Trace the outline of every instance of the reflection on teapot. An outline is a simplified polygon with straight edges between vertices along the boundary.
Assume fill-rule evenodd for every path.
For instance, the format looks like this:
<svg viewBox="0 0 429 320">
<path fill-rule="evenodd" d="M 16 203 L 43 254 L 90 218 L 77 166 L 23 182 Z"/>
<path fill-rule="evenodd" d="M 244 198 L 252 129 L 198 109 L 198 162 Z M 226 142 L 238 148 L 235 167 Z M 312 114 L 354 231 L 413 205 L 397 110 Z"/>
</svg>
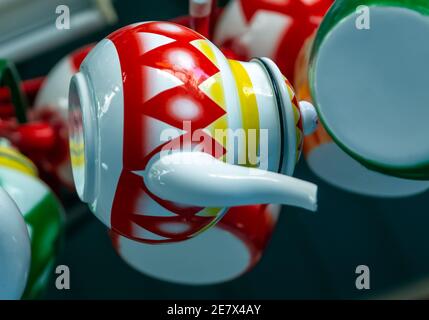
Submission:
<svg viewBox="0 0 429 320">
<path fill-rule="evenodd" d="M 73 76 L 70 86 L 69 105 L 70 147 L 75 184 L 79 195 L 101 221 L 115 232 L 134 240 L 152 243 L 180 241 L 194 236 L 218 222 L 230 207 L 266 203 L 289 204 L 316 210 L 316 186 L 287 176 L 292 175 L 302 149 L 303 136 L 312 132 L 317 125 L 317 117 L 312 104 L 297 101 L 293 89 L 270 59 L 259 58 L 246 62 L 229 60 L 209 41 L 196 32 L 176 24 L 165 22 L 148 22 L 127 26 L 115 32 L 102 41 L 90 52 L 81 65 L 80 72 Z M 233 133 L 241 129 L 249 140 L 253 131 L 259 163 L 238 163 L 238 159 L 248 159 L 247 144 L 237 143 Z M 180 132 L 166 142 L 160 138 L 168 132 Z M 211 161 L 210 166 L 195 166 L 194 162 L 203 159 Z M 185 155 L 193 161 L 183 161 L 185 153 L 177 154 L 184 148 L 192 152 Z M 192 131 L 183 130 L 185 121 L 192 121 Z M 220 140 L 216 140 L 216 129 L 227 133 Z M 155 172 L 168 168 L 169 174 L 155 176 Z M 194 135 L 198 131 L 196 141 L 187 137 Z M 163 167 L 168 160 L 176 164 Z M 264 133 L 267 141 L 260 141 Z"/>
</svg>

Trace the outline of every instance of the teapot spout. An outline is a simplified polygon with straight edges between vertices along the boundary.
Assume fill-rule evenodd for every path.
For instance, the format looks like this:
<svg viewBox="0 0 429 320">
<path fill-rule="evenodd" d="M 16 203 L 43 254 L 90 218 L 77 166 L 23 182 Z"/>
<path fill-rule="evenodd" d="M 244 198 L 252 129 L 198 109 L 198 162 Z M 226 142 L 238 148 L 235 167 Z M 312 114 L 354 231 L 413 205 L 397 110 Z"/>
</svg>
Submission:
<svg viewBox="0 0 429 320">
<path fill-rule="evenodd" d="M 151 161 L 146 170 L 142 173 L 146 185 L 150 192 L 162 199 L 186 205 L 205 207 L 228 207 L 259 204 L 281 204 L 295 206 L 313 211 L 317 211 L 317 185 L 291 177 L 263 170 L 233 165 L 218 160 L 206 153 L 200 152 L 176 152 Z"/>
</svg>

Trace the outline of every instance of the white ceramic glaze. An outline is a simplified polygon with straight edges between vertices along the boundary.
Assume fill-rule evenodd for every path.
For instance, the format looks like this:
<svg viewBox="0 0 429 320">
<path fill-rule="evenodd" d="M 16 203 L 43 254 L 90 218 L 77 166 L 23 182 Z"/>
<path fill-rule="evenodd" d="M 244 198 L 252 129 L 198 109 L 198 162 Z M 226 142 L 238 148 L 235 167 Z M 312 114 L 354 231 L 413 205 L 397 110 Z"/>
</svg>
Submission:
<svg viewBox="0 0 429 320">
<path fill-rule="evenodd" d="M 403 197 L 412 196 L 429 190 L 429 181 L 420 181 L 398 178 L 370 170 L 354 159 L 345 152 L 331 140 L 318 145 L 312 149 L 305 155 L 307 163 L 311 170 L 328 183 L 340 189 L 366 196 L 389 198 Z"/>
<path fill-rule="evenodd" d="M 193 151 L 195 152 L 179 152 L 164 156 L 157 160 L 150 162 L 146 170 L 140 173 L 143 177 L 148 188 L 154 195 L 164 199 L 189 205 L 213 207 L 225 207 L 261 204 L 280 204 L 298 206 L 314 211 L 317 209 L 317 185 L 285 175 L 277 174 L 269 171 L 232 165 L 219 160 L 206 153 Z"/>
<path fill-rule="evenodd" d="M 31 249 L 30 240 L 24 219 L 16 204 L 6 192 L 0 186 L 0 299 L 20 299 L 24 291 L 26 285 L 30 267 L 31 257 Z"/>
<path fill-rule="evenodd" d="M 84 156 L 83 161 L 73 165 L 73 175 L 76 188 L 79 196 L 84 202 L 89 204 L 95 215 L 110 228 L 110 213 L 122 167 L 123 133 L 123 91 L 120 64 L 117 52 L 112 42 L 106 39 L 100 42 L 89 54 L 80 72 L 75 75 L 70 85 L 71 89 L 70 102 L 71 123 L 69 127 L 71 131 L 71 144 L 76 145 L 84 144 L 84 150 L 78 150 L 80 156 Z M 94 109 L 92 99 L 95 99 L 96 105 L 101 107 Z M 72 147 L 72 162 L 75 152 Z M 97 148 L 102 145 L 107 147 Z M 99 150 L 98 155 L 95 150 Z"/>
<path fill-rule="evenodd" d="M 35 101 L 35 108 L 46 108 L 48 107 L 57 110 L 64 119 L 67 119 L 68 103 L 68 85 L 73 74 L 77 72 L 79 66 L 75 66 L 69 55 L 58 62 L 48 74 L 44 81 Z"/>
<path fill-rule="evenodd" d="M 369 181 L 376 181 L 379 187 L 383 182 L 398 185 L 398 192 L 390 190 L 392 185 L 386 187 L 386 192 L 380 190 L 380 194 L 410 194 L 422 191 L 428 186 L 429 174 L 429 147 L 427 143 L 428 130 L 427 121 L 429 114 L 429 94 L 427 88 L 429 69 L 427 61 L 429 46 L 425 38 L 429 30 L 429 3 L 425 0 L 404 1 L 400 0 L 365 0 L 358 4 L 366 5 L 356 20 L 356 5 L 359 1 L 337 0 L 327 14 L 316 35 L 309 63 L 309 74 L 310 92 L 324 128 L 336 144 L 346 153 L 364 166 L 382 174 L 365 175 Z M 387 179 L 383 174 L 400 178 L 426 181 L 413 184 L 407 180 Z"/>
<path fill-rule="evenodd" d="M 412 180 L 394 177 L 385 174 L 370 170 L 349 155 L 337 145 L 326 131 L 322 123 L 320 124 L 314 133 L 305 137 L 304 148 L 304 156 L 311 170 L 318 176 L 330 184 L 343 190 L 363 195 L 379 197 L 402 197 L 414 195 L 426 191 L 429 187 L 429 182 Z M 313 98 L 310 92 L 308 74 L 310 53 L 313 45 L 314 39 L 312 38 L 307 41 L 300 54 L 296 64 L 295 79 L 295 83 L 297 90 L 297 96 L 301 99 L 312 101 Z"/>
<path fill-rule="evenodd" d="M 33 163 L 11 146 L 7 140 L 2 140 L 0 144 L 0 189 L 4 190 L 16 205 L 21 218 L 26 223 L 25 230 L 31 244 L 31 263 L 25 290 L 22 298 L 27 299 L 39 298 L 47 286 L 53 266 L 63 225 L 63 209 L 58 201 L 51 191 L 37 176 L 37 170 Z M 18 246 L 15 259 L 22 260 L 22 256 L 27 254 L 24 248 L 19 247 L 21 240 L 16 234 L 15 230 L 11 227 L 10 233 L 0 228 L 0 241 L 3 235 L 12 237 Z M 2 263 L 6 261 L 0 253 L 0 289 L 2 288 Z M 20 277 L 22 272 L 20 267 L 16 266 L 16 277 Z M 21 290 L 21 282 L 16 282 L 16 289 Z M 11 216 L 9 221 L 13 222 L 18 218 Z M 10 293 L 14 293 L 13 283 L 11 283 Z M 12 276 L 9 281 L 16 281 Z M 8 243 L 0 243 L 0 247 Z M 10 258 L 11 263 L 17 261 Z M 4 291 L 0 290 L 0 297 Z M 7 223 L 3 226 L 8 227 Z"/>
<path fill-rule="evenodd" d="M 427 61 L 429 50 L 429 44 L 426 40 L 429 27 L 429 18 L 411 10 L 392 7 L 373 7 L 370 12 L 371 16 L 371 26 L 369 30 L 358 30 L 355 25 L 355 16 L 351 15 L 339 23 L 320 47 L 314 70 L 315 95 L 322 117 L 326 119 L 325 123 L 334 137 L 338 137 L 344 145 L 362 158 L 395 167 L 416 166 L 429 160 L 429 145 L 426 140 L 429 135 L 428 121 L 429 117 L 429 90 L 422 90 L 422 84 L 429 84 L 429 65 Z"/>
<path fill-rule="evenodd" d="M 302 112 L 291 86 L 271 60 L 265 58 L 244 62 L 229 60 L 209 41 L 197 33 L 180 25 L 164 22 L 149 22 L 129 26 L 119 30 L 100 42 L 85 58 L 78 73 L 71 80 L 69 97 L 70 143 L 75 184 L 80 197 L 103 223 L 116 232 L 137 241 L 158 242 L 185 240 L 213 225 L 223 217 L 229 206 L 263 203 L 291 203 L 304 208 L 315 209 L 315 187 L 282 176 L 278 173 L 292 175 L 302 147 L 304 124 L 307 132 L 311 132 L 311 121 L 317 121 L 308 102 Z M 198 187 L 198 178 L 192 180 L 194 184 L 170 185 L 168 194 L 160 189 L 153 189 L 143 177 L 145 171 L 150 171 L 149 163 L 169 150 L 182 151 L 190 150 L 206 152 L 230 164 L 227 168 L 238 177 L 261 172 L 236 166 L 254 167 L 270 171 L 266 181 L 254 179 L 253 196 L 248 195 L 231 197 L 228 203 L 221 201 L 222 189 L 232 191 L 227 180 L 217 180 L 211 189 L 192 198 L 175 197 L 173 190 L 179 187 L 183 194 L 192 194 Z M 241 129 L 246 138 L 251 129 L 261 132 L 256 140 L 259 153 L 253 164 L 248 157 L 246 140 L 236 142 L 234 129 Z M 250 180 L 238 179 L 234 189 L 245 189 Z M 184 171 L 177 176 L 186 178 L 190 168 L 175 167 Z M 267 182 L 270 178 L 278 186 L 267 190 Z M 218 128 L 226 133 L 224 138 L 215 135 Z M 279 188 L 289 199 L 280 199 Z M 269 191 L 274 192 L 273 197 L 268 197 Z M 195 152 L 195 161 L 201 160 Z M 265 137 L 261 129 L 268 131 Z"/>
<path fill-rule="evenodd" d="M 137 242 L 116 234 L 112 235 L 113 244 L 118 253 L 130 266 L 147 275 L 161 280 L 190 285 L 205 285 L 214 284 L 231 280 L 240 276 L 251 269 L 261 258 L 278 217 L 280 206 L 276 205 L 270 205 L 265 207 L 261 206 L 244 207 L 234 208 L 216 225 L 196 237 L 185 241 L 160 245 L 154 245 Z"/>
<path fill-rule="evenodd" d="M 314 133 L 317 128 L 318 122 L 318 117 L 315 109 L 314 108 L 313 104 L 307 101 L 300 101 L 300 108 L 303 119 L 303 129 L 304 135 L 309 135 L 313 133 Z"/>
</svg>

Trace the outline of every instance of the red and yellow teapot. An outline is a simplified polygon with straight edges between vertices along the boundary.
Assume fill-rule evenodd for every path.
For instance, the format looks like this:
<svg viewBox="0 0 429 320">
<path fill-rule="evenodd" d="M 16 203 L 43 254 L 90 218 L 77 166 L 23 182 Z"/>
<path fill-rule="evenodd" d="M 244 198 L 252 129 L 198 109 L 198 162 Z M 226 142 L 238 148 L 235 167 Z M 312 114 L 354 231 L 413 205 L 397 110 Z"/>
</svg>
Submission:
<svg viewBox="0 0 429 320">
<path fill-rule="evenodd" d="M 201 35 L 183 26 L 167 22 L 147 22 L 127 26 L 113 33 L 99 43 L 84 60 L 79 71 L 71 80 L 69 99 L 70 143 L 74 180 L 80 198 L 87 203 L 98 218 L 115 232 L 133 240 L 151 243 L 174 242 L 191 238 L 218 222 L 228 211 L 228 207 L 267 203 L 290 204 L 316 210 L 316 186 L 290 177 L 301 152 L 304 134 L 310 133 L 316 128 L 317 116 L 311 104 L 297 101 L 293 89 L 275 64 L 267 58 L 257 58 L 247 62 L 226 59 L 220 50 Z"/>
</svg>

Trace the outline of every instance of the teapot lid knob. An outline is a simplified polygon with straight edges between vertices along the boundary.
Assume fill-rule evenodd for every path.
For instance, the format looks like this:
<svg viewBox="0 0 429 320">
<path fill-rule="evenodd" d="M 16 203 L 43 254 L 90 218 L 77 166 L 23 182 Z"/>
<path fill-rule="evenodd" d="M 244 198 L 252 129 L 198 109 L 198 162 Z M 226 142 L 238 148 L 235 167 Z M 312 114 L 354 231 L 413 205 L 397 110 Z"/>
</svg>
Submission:
<svg viewBox="0 0 429 320">
<path fill-rule="evenodd" d="M 307 101 L 300 101 L 299 104 L 300 109 L 302 117 L 304 135 L 309 135 L 313 133 L 316 129 L 318 124 L 318 116 L 315 108 L 312 103 L 311 103 Z"/>
</svg>

